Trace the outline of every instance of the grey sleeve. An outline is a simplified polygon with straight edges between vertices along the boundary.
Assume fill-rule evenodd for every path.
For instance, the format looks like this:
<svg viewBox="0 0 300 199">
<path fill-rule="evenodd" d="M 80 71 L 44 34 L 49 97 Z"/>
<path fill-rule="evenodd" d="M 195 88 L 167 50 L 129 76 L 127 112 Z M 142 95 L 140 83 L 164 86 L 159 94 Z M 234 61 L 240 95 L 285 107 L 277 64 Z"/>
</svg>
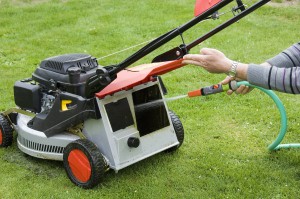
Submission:
<svg viewBox="0 0 300 199">
<path fill-rule="evenodd" d="M 272 66 L 270 67 L 262 66 L 255 64 L 249 64 L 247 74 L 247 78 L 250 83 L 264 88 L 269 89 L 275 90 L 287 93 L 300 94 L 300 43 L 297 43 L 287 49 L 276 56 L 266 61 Z"/>
<path fill-rule="evenodd" d="M 270 65 L 275 66 L 282 68 L 288 68 L 298 66 L 300 66 L 300 43 L 296 43 L 282 52 L 280 53 L 276 56 L 272 58 L 267 60 L 267 61 Z"/>
<path fill-rule="evenodd" d="M 256 64 L 249 64 L 247 74 L 247 79 L 249 82 L 250 83 L 254 85 L 259 86 L 264 88 L 269 89 L 268 83 L 268 79 L 269 73 L 271 67 L 263 66 Z"/>
<path fill-rule="evenodd" d="M 249 64 L 248 71 L 248 79 L 249 83 L 268 89 L 275 90 L 282 92 L 295 94 L 299 94 L 300 92 L 300 67 L 282 68 L 276 67 L 274 66 L 270 67 L 262 66 L 254 64 Z"/>
</svg>

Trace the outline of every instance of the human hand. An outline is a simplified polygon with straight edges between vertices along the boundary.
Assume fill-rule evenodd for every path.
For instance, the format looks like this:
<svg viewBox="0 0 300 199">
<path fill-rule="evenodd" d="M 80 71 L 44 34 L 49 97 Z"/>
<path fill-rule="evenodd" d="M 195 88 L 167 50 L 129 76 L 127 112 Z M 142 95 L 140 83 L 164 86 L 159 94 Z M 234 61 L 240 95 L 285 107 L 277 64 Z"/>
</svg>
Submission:
<svg viewBox="0 0 300 199">
<path fill-rule="evenodd" d="M 233 61 L 228 58 L 221 51 L 214 49 L 208 48 L 204 48 L 200 50 L 200 54 L 188 54 L 183 57 L 183 64 L 190 64 L 202 67 L 206 70 L 211 73 L 226 73 L 230 71 Z M 237 77 L 231 77 L 227 76 L 222 82 L 221 80 L 221 84 L 227 84 L 231 81 L 234 80 L 240 81 L 241 80 L 247 80 L 247 70 L 248 66 L 247 64 L 239 63 L 239 67 L 237 69 Z M 234 92 L 237 94 L 246 94 L 248 93 L 253 89 L 249 87 L 244 85 L 241 85 L 238 89 L 234 91 L 232 90 L 228 90 L 226 94 L 230 95 Z"/>
<path fill-rule="evenodd" d="M 242 85 L 238 87 L 237 90 L 233 91 L 234 90 L 228 90 L 227 93 L 229 95 L 233 94 L 231 93 L 242 94 L 246 94 L 252 91 L 254 89 L 248 86 Z M 222 85 L 226 85 L 227 84 L 231 81 L 235 80 L 238 81 L 238 79 L 228 76 L 225 79 L 220 82 Z"/>
<path fill-rule="evenodd" d="M 232 61 L 225 56 L 221 51 L 214 49 L 208 48 L 204 48 L 200 50 L 200 54 L 188 54 L 183 57 L 183 64 L 190 64 L 200 66 L 204 68 L 206 70 L 211 73 L 226 73 L 231 69 Z"/>
</svg>

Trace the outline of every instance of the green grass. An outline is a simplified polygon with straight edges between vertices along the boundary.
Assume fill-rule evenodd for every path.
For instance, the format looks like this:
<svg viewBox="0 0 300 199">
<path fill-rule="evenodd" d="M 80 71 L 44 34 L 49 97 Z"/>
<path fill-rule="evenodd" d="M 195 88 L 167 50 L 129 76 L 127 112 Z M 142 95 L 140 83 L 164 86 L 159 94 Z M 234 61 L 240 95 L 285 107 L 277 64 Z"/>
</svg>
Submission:
<svg viewBox="0 0 300 199">
<path fill-rule="evenodd" d="M 15 141 L 13 146 L 6 149 L 0 149 L 0 198 L 214 198 L 298 198 L 300 182 L 300 149 L 283 150 L 269 153 L 267 147 L 276 137 L 280 127 L 280 117 L 278 111 L 270 98 L 255 89 L 250 94 L 243 96 L 221 94 L 200 98 L 180 100 L 168 103 L 169 107 L 179 115 L 185 129 L 185 142 L 176 153 L 156 155 L 122 170 L 117 174 L 112 171 L 108 172 L 102 184 L 91 190 L 83 190 L 73 185 L 66 176 L 62 163 L 37 159 L 25 155 L 18 150 Z M 41 60 L 55 55 L 78 52 L 89 53 L 96 57 L 100 57 L 156 37 L 192 18 L 194 0 L 147 1 L 95 0 L 87 1 L 65 0 L 45 0 L 41 1 L 31 0 L 0 0 L 0 112 L 14 106 L 13 93 L 13 82 L 30 76 Z M 265 6 L 254 13 L 194 48 L 192 52 L 197 53 L 201 47 L 213 47 L 221 50 L 232 59 L 247 62 L 260 63 L 299 40 L 299 5 L 291 7 L 275 7 Z M 197 67 L 187 66 L 162 76 L 169 92 L 168 97 L 184 94 L 188 91 L 213 84 L 223 79 L 225 75 L 212 75 Z M 300 122 L 299 115 L 300 96 L 278 93 L 286 108 L 288 117 L 288 132 L 283 143 L 300 142 L 299 133 Z M 228 15 L 218 21 L 205 22 L 193 28 L 184 35 L 186 42 L 192 41 L 221 21 L 229 17 Z M 149 63 L 154 56 L 180 44 L 180 39 L 176 39 L 137 63 Z M 124 53 L 99 61 L 103 65 L 118 63 L 135 51 L 131 50 Z"/>
</svg>

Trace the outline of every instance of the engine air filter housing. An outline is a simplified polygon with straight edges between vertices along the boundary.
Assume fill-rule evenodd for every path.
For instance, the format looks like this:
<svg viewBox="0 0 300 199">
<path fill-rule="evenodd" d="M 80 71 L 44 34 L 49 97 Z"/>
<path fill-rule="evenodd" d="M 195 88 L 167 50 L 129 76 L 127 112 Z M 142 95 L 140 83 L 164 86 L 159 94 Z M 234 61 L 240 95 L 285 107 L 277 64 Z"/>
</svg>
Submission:
<svg viewBox="0 0 300 199">
<path fill-rule="evenodd" d="M 62 55 L 48 58 L 42 61 L 40 65 L 41 68 L 52 71 L 62 74 L 68 74 L 68 69 L 71 67 L 77 67 L 81 69 L 83 71 L 88 71 L 98 66 L 97 60 L 96 59 L 91 57 L 91 55 L 83 54 L 64 54 L 66 55 Z"/>
<path fill-rule="evenodd" d="M 96 58 L 92 57 L 91 55 L 85 54 L 66 54 L 48 58 L 42 61 L 39 66 L 32 75 L 32 79 L 50 90 L 55 90 L 57 89 L 79 95 L 85 97 L 85 86 L 86 82 L 91 76 L 95 75 L 98 65 Z"/>
</svg>

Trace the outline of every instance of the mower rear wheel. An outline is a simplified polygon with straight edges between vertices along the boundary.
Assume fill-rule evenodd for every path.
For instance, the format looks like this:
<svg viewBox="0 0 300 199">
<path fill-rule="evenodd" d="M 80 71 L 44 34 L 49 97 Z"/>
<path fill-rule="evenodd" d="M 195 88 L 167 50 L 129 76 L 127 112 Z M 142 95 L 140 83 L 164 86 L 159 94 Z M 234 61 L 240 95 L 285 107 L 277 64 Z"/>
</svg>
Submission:
<svg viewBox="0 0 300 199">
<path fill-rule="evenodd" d="M 67 145 L 64 151 L 63 158 L 64 167 L 69 178 L 74 184 L 78 186 L 86 189 L 90 189 L 99 184 L 105 173 L 107 169 L 107 164 L 104 157 L 94 143 L 86 139 L 79 139 Z"/>
<path fill-rule="evenodd" d="M 0 147 L 7 147 L 12 145 L 13 139 L 13 129 L 7 119 L 2 115 L 0 115 Z"/>
<path fill-rule="evenodd" d="M 176 136 L 179 142 L 179 144 L 166 150 L 166 152 L 172 152 L 178 149 L 182 144 L 184 140 L 184 129 L 182 124 L 179 118 L 174 112 L 169 110 L 169 114 L 175 131 Z"/>
</svg>

